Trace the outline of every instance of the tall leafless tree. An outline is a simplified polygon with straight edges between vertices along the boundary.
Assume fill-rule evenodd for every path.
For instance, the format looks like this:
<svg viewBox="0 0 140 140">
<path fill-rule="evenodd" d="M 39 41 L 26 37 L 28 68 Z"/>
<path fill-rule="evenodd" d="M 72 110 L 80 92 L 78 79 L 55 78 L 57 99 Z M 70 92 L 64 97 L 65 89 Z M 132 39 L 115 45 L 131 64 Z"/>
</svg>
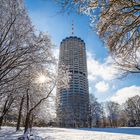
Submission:
<svg viewBox="0 0 140 140">
<path fill-rule="evenodd" d="M 31 41 L 31 36 L 33 36 L 33 29 L 31 23 L 24 6 L 23 4 L 23 0 L 12 0 L 14 1 L 8 0 L 1 0 L 0 3 L 0 51 L 0 81 L 1 91 L 3 85 L 6 84 L 11 81 L 16 77 L 27 67 L 27 63 L 26 63 L 29 58 L 28 55 L 32 50 L 33 52 L 33 46 L 31 46 L 29 45 L 32 40 Z"/>
<path fill-rule="evenodd" d="M 90 126 L 95 127 L 99 127 L 100 125 L 101 117 L 101 113 L 102 109 L 101 108 L 101 104 L 97 101 L 97 97 L 96 99 L 93 94 L 90 94 L 90 104 L 91 114 L 91 118 L 92 124 L 91 122 L 92 125 Z"/>
<path fill-rule="evenodd" d="M 118 127 L 118 123 L 120 110 L 120 105 L 117 103 L 110 101 L 111 102 L 107 102 L 108 117 L 110 124 L 111 127 Z"/>
<path fill-rule="evenodd" d="M 128 117 L 128 125 L 131 126 L 140 126 L 140 96 L 136 95 L 136 96 L 130 98 L 126 101 L 125 106 L 125 111 Z"/>
</svg>

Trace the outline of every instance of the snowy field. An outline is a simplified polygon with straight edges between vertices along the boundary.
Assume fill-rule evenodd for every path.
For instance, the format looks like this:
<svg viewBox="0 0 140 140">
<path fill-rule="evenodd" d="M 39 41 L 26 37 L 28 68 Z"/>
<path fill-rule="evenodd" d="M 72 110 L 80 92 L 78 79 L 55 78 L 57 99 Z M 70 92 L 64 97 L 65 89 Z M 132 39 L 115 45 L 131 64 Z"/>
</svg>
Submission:
<svg viewBox="0 0 140 140">
<path fill-rule="evenodd" d="M 140 140 L 140 128 L 115 128 L 117 129 L 109 128 L 103 128 L 81 129 L 73 129 L 55 128 L 34 128 L 33 131 L 34 134 L 38 136 L 39 136 L 37 140 Z M 15 128 L 9 127 L 3 127 L 1 131 L 0 129 L 0 140 L 17 140 L 18 137 L 23 133 L 22 131 L 18 132 L 15 132 Z"/>
</svg>

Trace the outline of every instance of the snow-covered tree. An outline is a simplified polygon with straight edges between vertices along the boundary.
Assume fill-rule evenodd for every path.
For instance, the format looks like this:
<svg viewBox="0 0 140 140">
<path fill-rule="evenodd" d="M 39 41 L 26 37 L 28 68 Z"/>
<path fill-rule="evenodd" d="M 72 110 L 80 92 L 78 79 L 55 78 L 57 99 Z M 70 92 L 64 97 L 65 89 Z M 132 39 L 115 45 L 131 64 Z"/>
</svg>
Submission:
<svg viewBox="0 0 140 140">
<path fill-rule="evenodd" d="M 128 125 L 131 126 L 140 126 L 140 96 L 136 95 L 136 96 L 130 98 L 126 101 L 125 106 L 125 111 L 127 115 L 128 119 Z"/>
<path fill-rule="evenodd" d="M 27 87 L 26 98 L 27 109 L 25 125 L 25 132 L 30 127 L 29 125 L 31 113 L 32 114 L 47 98 L 48 100 L 50 96 L 56 85 L 59 84 L 58 81 L 62 84 L 64 88 L 67 88 L 68 82 L 69 77 L 67 73 L 67 69 L 64 69 L 64 66 L 61 70 L 61 74 L 60 71 L 58 76 L 57 73 L 57 69 L 54 70 L 54 63 L 52 63 L 53 61 L 48 56 L 50 55 L 47 55 L 47 58 L 49 59 L 45 59 L 49 62 L 44 61 L 46 62 L 41 64 L 44 64 L 40 67 L 41 62 L 40 64 L 39 62 L 39 67 L 33 67 L 33 72 L 30 73 L 31 76 L 30 77 L 34 79 L 31 79 L 26 87 Z M 31 67 L 29 71 L 32 70 Z M 28 79 L 29 81 L 29 78 Z"/>
<path fill-rule="evenodd" d="M 54 101 L 55 103 L 55 95 L 54 97 L 52 93 L 51 96 L 47 99 L 49 100 L 45 100 L 34 112 L 33 117 L 34 115 L 33 120 L 34 118 L 33 123 L 33 125 L 42 126 L 47 126 L 52 125 L 53 122 L 54 124 L 54 120 L 56 117 L 55 108 L 54 104 L 55 106 Z"/>
<path fill-rule="evenodd" d="M 14 89 L 11 93 L 10 91 L 9 93 L 2 97 L 1 98 L 0 112 L 0 130 L 3 122 L 4 117 L 7 113 L 11 107 L 16 98 L 17 97 L 13 94 L 15 91 Z"/>
<path fill-rule="evenodd" d="M 91 115 L 90 113 L 91 117 L 91 127 L 95 126 L 93 127 L 99 127 L 100 126 L 101 116 L 101 110 L 102 112 L 101 108 L 101 104 L 97 101 L 97 97 L 96 99 L 95 96 L 92 94 L 90 94 L 90 105 Z"/>
<path fill-rule="evenodd" d="M 106 107 L 107 109 L 109 122 L 111 127 L 118 127 L 118 123 L 120 110 L 120 105 L 117 103 L 110 101 L 108 103 L 107 101 Z"/>
<path fill-rule="evenodd" d="M 33 29 L 30 20 L 23 4 L 23 0 L 1 0 L 0 3 L 0 50 L 0 83 L 1 89 L 4 84 L 9 82 L 15 79 L 27 66 L 26 61 L 27 63 L 28 57 L 29 59 L 28 54 L 32 51 L 32 46 L 29 46 L 29 42 L 31 42 L 31 37 L 33 34 Z"/>
<path fill-rule="evenodd" d="M 105 108 L 106 104 L 107 103 L 103 102 L 99 104 L 101 104 L 101 114 L 100 112 L 101 122 L 100 127 L 106 127 L 107 125 L 107 120 L 106 107 Z"/>
<path fill-rule="evenodd" d="M 57 72 L 55 71 L 56 63 L 52 53 L 52 45 L 48 34 L 40 33 L 37 35 L 35 34 L 33 29 L 29 18 L 24 5 L 23 0 L 2 0 L 0 3 L 0 31 L 1 29 L 0 36 L 0 92 L 1 108 L 0 112 L 1 114 L 0 121 L 2 122 L 4 116 L 10 108 L 12 104 L 17 104 L 18 119 L 17 130 L 19 129 L 22 112 L 25 116 L 25 132 L 30 126 L 30 120 L 32 115 L 39 106 L 47 99 L 48 99 L 53 90 L 57 83 L 58 79 L 63 83 L 64 87 L 67 83 L 66 69 L 63 68 L 58 77 L 56 74 Z"/>
</svg>

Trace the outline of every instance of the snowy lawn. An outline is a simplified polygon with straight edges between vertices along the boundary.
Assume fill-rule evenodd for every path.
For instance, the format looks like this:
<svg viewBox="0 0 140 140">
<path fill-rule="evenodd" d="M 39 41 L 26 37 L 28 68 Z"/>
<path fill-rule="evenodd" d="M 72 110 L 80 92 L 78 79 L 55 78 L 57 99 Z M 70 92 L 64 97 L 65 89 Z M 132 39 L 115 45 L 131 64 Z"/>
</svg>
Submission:
<svg viewBox="0 0 140 140">
<path fill-rule="evenodd" d="M 95 128 L 89 129 L 85 128 L 81 129 L 74 129 L 56 128 L 39 128 L 35 127 L 33 130 L 33 133 L 38 136 L 39 136 L 38 140 L 140 140 L 140 128 L 103 128 Z M 17 140 L 18 137 L 23 133 L 22 131 L 18 132 L 15 132 L 15 128 L 9 127 L 3 127 L 1 131 L 0 129 L 0 140 Z"/>
</svg>

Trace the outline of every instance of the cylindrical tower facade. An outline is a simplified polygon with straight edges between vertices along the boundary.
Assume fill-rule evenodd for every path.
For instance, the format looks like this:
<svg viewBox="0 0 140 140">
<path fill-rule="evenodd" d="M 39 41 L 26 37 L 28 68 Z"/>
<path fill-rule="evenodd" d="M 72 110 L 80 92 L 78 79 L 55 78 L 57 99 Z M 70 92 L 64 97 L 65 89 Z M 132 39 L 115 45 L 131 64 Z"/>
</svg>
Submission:
<svg viewBox="0 0 140 140">
<path fill-rule="evenodd" d="M 59 87 L 57 87 L 56 101 L 57 108 L 57 116 L 59 124 L 64 127 L 83 127 L 87 126 L 88 121 L 89 109 L 89 93 L 88 88 L 87 69 L 86 50 L 84 41 L 79 38 L 75 36 L 71 36 L 62 40 L 61 44 L 60 45 L 59 62 L 59 66 L 58 67 L 60 68 L 62 64 L 66 66 L 69 72 L 70 78 L 71 76 L 69 83 L 69 87 L 68 89 L 64 89 Z"/>
</svg>

